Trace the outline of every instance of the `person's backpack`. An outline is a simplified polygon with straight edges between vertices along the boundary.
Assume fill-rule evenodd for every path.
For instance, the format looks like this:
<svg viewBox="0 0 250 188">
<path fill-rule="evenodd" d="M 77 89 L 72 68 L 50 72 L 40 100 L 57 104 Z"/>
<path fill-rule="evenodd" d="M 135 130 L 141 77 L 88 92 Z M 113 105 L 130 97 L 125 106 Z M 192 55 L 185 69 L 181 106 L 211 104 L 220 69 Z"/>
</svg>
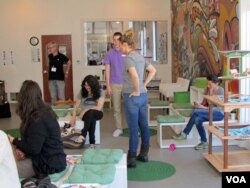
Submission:
<svg viewBox="0 0 250 188">
<path fill-rule="evenodd" d="M 58 188 L 53 184 L 52 184 L 49 176 L 47 176 L 41 179 L 39 179 L 31 177 L 25 179 L 21 181 L 21 187 L 24 188 Z"/>
</svg>

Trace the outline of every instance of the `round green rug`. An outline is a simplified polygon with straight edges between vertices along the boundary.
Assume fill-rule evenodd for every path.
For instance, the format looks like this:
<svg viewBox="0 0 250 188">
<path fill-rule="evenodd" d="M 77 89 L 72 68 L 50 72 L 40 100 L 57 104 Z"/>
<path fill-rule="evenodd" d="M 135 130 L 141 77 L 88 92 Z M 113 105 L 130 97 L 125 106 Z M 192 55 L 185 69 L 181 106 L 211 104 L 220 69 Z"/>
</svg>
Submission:
<svg viewBox="0 0 250 188">
<path fill-rule="evenodd" d="M 123 133 L 119 136 L 128 137 L 129 137 L 129 129 L 128 128 L 124 128 L 123 131 Z M 150 134 L 150 136 L 156 135 L 157 134 L 157 130 L 149 128 Z"/>
<path fill-rule="evenodd" d="M 10 135 L 16 138 L 16 137 L 20 137 L 20 132 L 19 128 L 17 129 L 12 129 L 4 130 L 5 133 Z"/>
<path fill-rule="evenodd" d="M 133 181 L 152 181 L 161 180 L 170 177 L 175 174 L 176 171 L 174 166 L 168 163 L 158 161 L 154 161 L 142 162 L 137 161 L 136 165 L 137 164 L 136 168 L 128 168 L 127 172 L 128 174 L 128 180 Z"/>
</svg>

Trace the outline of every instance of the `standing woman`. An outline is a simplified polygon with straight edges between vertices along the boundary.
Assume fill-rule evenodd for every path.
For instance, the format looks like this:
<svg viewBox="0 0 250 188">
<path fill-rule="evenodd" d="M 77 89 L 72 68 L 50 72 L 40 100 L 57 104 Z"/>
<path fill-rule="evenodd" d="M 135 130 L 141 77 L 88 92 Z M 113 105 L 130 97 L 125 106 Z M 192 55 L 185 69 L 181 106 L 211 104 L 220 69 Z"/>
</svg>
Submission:
<svg viewBox="0 0 250 188">
<path fill-rule="evenodd" d="M 85 142 L 86 136 L 88 132 L 89 134 L 89 138 L 90 148 L 94 149 L 95 147 L 95 135 L 96 121 L 101 119 L 103 116 L 103 108 L 105 97 L 105 92 L 101 87 L 96 77 L 92 75 L 88 75 L 83 79 L 80 92 L 78 93 L 76 101 L 73 109 L 72 118 L 70 122 L 70 124 L 74 126 L 76 122 L 76 114 L 79 107 L 81 108 L 81 112 L 79 116 L 80 118 L 84 123 L 84 127 L 81 131 L 81 135 L 74 141 L 79 144 L 84 144 Z"/>
<path fill-rule="evenodd" d="M 122 46 L 121 44 L 121 49 L 124 54 L 126 54 L 125 60 L 124 79 L 123 93 L 124 101 L 124 106 L 125 114 L 129 130 L 129 148 L 127 158 L 127 167 L 132 168 L 136 167 L 136 159 L 140 161 L 147 162 L 148 160 L 148 155 L 150 140 L 149 130 L 148 126 L 147 117 L 147 110 L 148 96 L 146 86 L 154 76 L 156 72 L 156 69 L 144 59 L 145 58 L 135 51 L 135 47 L 136 41 L 134 32 L 131 30 L 127 30 L 121 38 Z M 139 129 L 141 134 L 141 146 L 139 155 L 136 158 L 139 139 L 138 133 Z M 144 74 L 146 70 L 149 74 L 147 76 L 144 81 Z"/>
<path fill-rule="evenodd" d="M 19 177 L 26 178 L 26 177 L 35 176 L 38 178 L 42 178 L 50 174 L 57 173 L 63 171 L 66 167 L 66 154 L 64 153 L 63 146 L 60 133 L 60 128 L 58 123 L 56 114 L 53 111 L 50 106 L 45 103 L 42 98 L 42 93 L 40 88 L 38 84 L 31 80 L 27 80 L 23 82 L 23 83 L 18 96 L 17 114 L 18 114 L 21 120 L 20 130 L 21 134 L 21 138 L 15 138 L 9 135 L 8 136 L 11 143 L 19 150 L 20 150 L 19 155 L 22 160 L 18 161 L 17 162 Z M 29 158 L 25 160 L 25 156 Z"/>
</svg>

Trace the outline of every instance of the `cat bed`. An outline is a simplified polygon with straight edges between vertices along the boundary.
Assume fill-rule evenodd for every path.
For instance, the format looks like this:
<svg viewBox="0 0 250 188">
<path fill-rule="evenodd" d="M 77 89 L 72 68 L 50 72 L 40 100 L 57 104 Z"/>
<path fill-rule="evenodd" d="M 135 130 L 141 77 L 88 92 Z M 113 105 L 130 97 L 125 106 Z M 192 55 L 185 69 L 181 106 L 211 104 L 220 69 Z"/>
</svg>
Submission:
<svg viewBox="0 0 250 188">
<path fill-rule="evenodd" d="M 178 103 L 173 103 L 172 106 L 174 109 L 194 109 L 194 105 L 193 105 L 189 103 L 182 103 L 184 104 Z"/>
<path fill-rule="evenodd" d="M 63 117 L 67 116 L 68 112 L 68 110 L 63 109 L 65 110 L 59 110 L 55 109 L 53 110 L 57 115 L 59 117 Z"/>
<path fill-rule="evenodd" d="M 83 164 L 85 165 L 78 164 L 80 165 L 75 165 L 69 177 L 63 182 L 64 184 L 71 183 L 95 183 L 104 185 L 112 183 L 114 180 L 116 170 L 115 165 L 111 164 L 93 165 L 95 164 Z"/>
<path fill-rule="evenodd" d="M 178 123 L 185 122 L 185 119 L 179 115 L 158 115 L 157 118 L 157 122 L 162 123 Z"/>
<path fill-rule="evenodd" d="M 85 164 L 117 164 L 121 159 L 123 155 L 123 151 L 120 149 L 94 149 L 96 150 L 90 149 L 88 149 L 84 151 L 82 159 L 80 163 Z"/>
<path fill-rule="evenodd" d="M 155 101 L 151 101 L 149 104 L 152 106 L 168 106 L 169 104 L 169 102 L 167 101 L 153 100 Z"/>
<path fill-rule="evenodd" d="M 54 110 L 55 109 L 67 109 L 72 108 L 72 105 L 53 105 L 50 107 Z"/>
<path fill-rule="evenodd" d="M 231 136 L 238 136 L 244 138 L 250 138 L 250 126 L 246 126 L 246 127 L 232 129 L 228 129 L 228 134 Z M 222 128 L 219 129 L 221 130 L 219 131 L 224 132 L 224 129 Z"/>
<path fill-rule="evenodd" d="M 82 110 L 81 108 L 78 108 L 76 112 L 76 116 L 79 116 Z M 71 110 L 70 113 L 72 117 L 73 112 Z"/>
<path fill-rule="evenodd" d="M 64 148 L 71 149 L 79 149 L 84 147 L 85 141 L 82 143 L 76 143 L 75 141 L 78 137 L 79 135 L 80 137 L 80 133 L 70 133 L 69 135 L 62 137 L 63 144 Z"/>
</svg>

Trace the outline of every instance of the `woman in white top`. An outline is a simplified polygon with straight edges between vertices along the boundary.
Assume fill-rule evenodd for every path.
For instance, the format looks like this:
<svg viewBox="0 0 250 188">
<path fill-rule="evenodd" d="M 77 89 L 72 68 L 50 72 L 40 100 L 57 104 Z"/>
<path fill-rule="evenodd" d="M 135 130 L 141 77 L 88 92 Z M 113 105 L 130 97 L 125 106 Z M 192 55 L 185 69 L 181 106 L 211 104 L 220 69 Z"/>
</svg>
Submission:
<svg viewBox="0 0 250 188">
<path fill-rule="evenodd" d="M 13 151 L 7 136 L 1 129 L 0 132 L 0 176 L 1 178 L 0 183 L 0 187 L 3 188 L 20 188 L 21 186 L 18 175 L 17 168 L 15 160 L 13 153 Z"/>
</svg>

